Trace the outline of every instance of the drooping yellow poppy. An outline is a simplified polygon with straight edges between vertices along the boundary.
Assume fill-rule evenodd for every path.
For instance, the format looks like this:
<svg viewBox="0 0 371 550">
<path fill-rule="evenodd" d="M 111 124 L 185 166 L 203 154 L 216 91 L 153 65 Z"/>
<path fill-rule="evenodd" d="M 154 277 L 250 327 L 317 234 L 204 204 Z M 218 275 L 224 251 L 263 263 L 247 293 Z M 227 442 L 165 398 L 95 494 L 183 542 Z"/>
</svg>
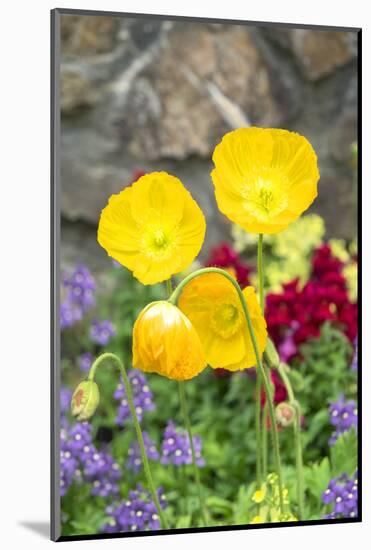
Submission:
<svg viewBox="0 0 371 550">
<path fill-rule="evenodd" d="M 316 154 L 306 138 L 296 133 L 285 130 L 250 127 L 236 130 L 226 134 L 216 147 L 213 154 L 214 169 L 211 174 L 218 206 L 222 213 L 249 232 L 270 234 L 280 232 L 299 217 L 311 204 L 317 195 L 317 184 L 319 177 Z"/>
<path fill-rule="evenodd" d="M 133 332 L 133 367 L 146 372 L 155 372 L 170 379 L 179 380 L 191 379 L 202 371 L 206 366 L 206 361 L 200 340 L 196 331 L 187 317 L 181 312 L 179 308 L 166 301 L 158 301 L 147 305 L 140 313 L 134 325 Z"/>
<path fill-rule="evenodd" d="M 163 172 L 154 172 L 145 175 L 116 195 L 111 196 L 107 205 L 102 211 L 98 228 L 98 241 L 111 257 L 132 271 L 135 277 L 143 284 L 154 284 L 165 280 L 188 267 L 197 255 L 203 243 L 206 226 L 204 215 L 197 204 L 178 178 Z"/>
<path fill-rule="evenodd" d="M 214 368 L 222 368 L 232 371 L 242 370 L 256 365 L 256 359 L 243 310 L 236 290 L 233 286 L 223 275 L 216 273 L 206 273 L 191 280 L 184 288 L 178 301 L 179 307 L 189 319 L 195 328 L 200 338 L 208 364 Z M 243 292 L 249 311 L 259 351 L 261 355 L 266 347 L 267 336 L 266 323 L 259 306 L 254 288 L 250 286 L 245 288 Z"/>
</svg>

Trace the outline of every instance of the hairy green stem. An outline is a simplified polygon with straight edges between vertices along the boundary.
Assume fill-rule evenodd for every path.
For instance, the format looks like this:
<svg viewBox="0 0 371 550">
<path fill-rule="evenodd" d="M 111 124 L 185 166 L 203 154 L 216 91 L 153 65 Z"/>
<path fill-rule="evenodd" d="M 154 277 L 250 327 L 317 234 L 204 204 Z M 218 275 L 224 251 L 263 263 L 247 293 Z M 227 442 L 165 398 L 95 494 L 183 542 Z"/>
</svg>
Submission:
<svg viewBox="0 0 371 550">
<path fill-rule="evenodd" d="M 173 290 L 171 278 L 170 278 L 166 280 L 166 286 L 168 297 L 170 297 L 172 293 Z"/>
<path fill-rule="evenodd" d="M 265 404 L 263 411 L 263 416 L 262 421 L 263 427 L 265 424 L 265 428 L 262 432 L 262 474 L 264 480 L 267 477 L 268 471 L 268 432 L 267 428 L 268 414 L 268 409 L 266 405 Z"/>
<path fill-rule="evenodd" d="M 261 410 L 261 395 L 262 379 L 260 369 L 257 369 L 256 377 L 255 394 L 255 415 L 256 449 L 256 476 L 257 488 L 261 490 L 262 482 L 262 468 L 263 456 L 262 449 Z"/>
<path fill-rule="evenodd" d="M 257 259 L 258 271 L 258 282 L 259 300 L 262 314 L 264 317 L 265 309 L 264 282 L 263 259 L 263 234 L 259 234 L 258 241 Z M 256 435 L 257 439 L 261 434 L 261 447 L 262 473 L 264 479 L 267 475 L 268 447 L 268 440 L 267 433 L 268 429 L 267 424 L 267 398 L 264 407 L 261 431 Z M 256 389 L 257 387 L 256 413 L 261 419 L 261 403 L 260 399 L 261 391 L 261 381 L 259 384 L 259 373 L 258 373 Z M 265 369 L 265 373 L 270 383 L 270 374 L 268 369 L 263 365 Z M 260 486 L 258 478 L 257 479 L 258 485 Z"/>
<path fill-rule="evenodd" d="M 295 456 L 297 476 L 297 496 L 299 512 L 299 519 L 304 520 L 304 483 L 303 460 L 301 433 L 301 428 L 300 424 L 301 420 L 301 415 L 299 402 L 295 398 L 291 383 L 283 365 L 280 363 L 278 366 L 278 371 L 287 391 L 290 404 L 294 407 L 295 415 L 293 427 L 295 443 Z"/>
<path fill-rule="evenodd" d="M 180 381 L 178 383 L 181 408 L 186 429 L 190 440 L 190 444 L 192 457 L 192 464 L 199 497 L 200 507 L 202 514 L 205 527 L 208 522 L 208 515 L 203 496 L 199 473 L 197 466 L 192 434 L 191 424 L 188 412 L 188 407 L 187 402 L 184 382 Z M 166 286 L 169 299 L 173 291 L 171 279 L 166 280 Z M 186 475 L 184 467 L 183 470 L 183 481 L 186 481 Z M 186 482 L 185 485 L 186 488 Z M 183 487 L 184 490 L 184 484 Z"/>
<path fill-rule="evenodd" d="M 94 362 L 89 372 L 88 380 L 94 380 L 97 369 L 101 364 L 107 360 L 112 361 L 119 370 L 123 379 L 130 411 L 133 419 L 140 450 L 143 466 L 147 481 L 152 497 L 154 503 L 163 528 L 168 529 L 169 527 L 167 520 L 161 508 L 156 489 L 153 480 L 146 451 L 141 428 L 138 419 L 135 408 L 131 386 L 127 374 L 125 366 L 119 357 L 112 353 L 107 352 L 99 356 Z"/>
<path fill-rule="evenodd" d="M 270 384 L 263 367 L 254 332 L 251 319 L 245 298 L 241 289 L 235 278 L 227 272 L 219 268 L 213 267 L 208 267 L 196 271 L 187 276 L 176 288 L 169 299 L 171 303 L 176 304 L 179 297 L 184 287 L 194 278 L 207 273 L 217 273 L 229 280 L 236 290 L 239 297 L 246 320 L 248 329 L 257 363 L 258 370 L 261 376 L 267 399 L 272 428 L 272 435 L 274 454 L 275 466 L 278 477 L 280 508 L 282 513 L 283 509 L 283 491 L 282 474 L 278 434 Z"/>
<path fill-rule="evenodd" d="M 189 439 L 192 457 L 192 462 L 194 474 L 195 479 L 197 487 L 200 504 L 204 525 L 207 526 L 208 522 L 208 515 L 204 499 L 203 492 L 200 479 L 199 471 L 197 467 L 196 461 L 196 457 L 193 440 L 191 424 L 188 411 L 185 388 L 185 384 L 183 381 L 179 381 L 178 384 L 181 407 L 184 420 Z"/>
</svg>

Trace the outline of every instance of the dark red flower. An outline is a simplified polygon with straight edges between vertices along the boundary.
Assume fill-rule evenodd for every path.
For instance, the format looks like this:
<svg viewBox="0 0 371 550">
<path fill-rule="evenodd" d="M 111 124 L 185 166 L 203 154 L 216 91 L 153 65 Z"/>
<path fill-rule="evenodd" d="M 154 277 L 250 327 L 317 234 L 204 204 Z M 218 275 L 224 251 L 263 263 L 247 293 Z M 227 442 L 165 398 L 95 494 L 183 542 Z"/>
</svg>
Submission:
<svg viewBox="0 0 371 550">
<path fill-rule="evenodd" d="M 287 392 L 286 388 L 281 379 L 277 370 L 275 369 L 270 370 L 271 380 L 273 382 L 274 388 L 274 404 L 277 405 L 287 399 Z M 265 391 L 262 389 L 261 398 L 261 402 L 262 406 L 264 406 L 266 399 Z"/>
<path fill-rule="evenodd" d="M 320 329 L 324 322 L 329 321 L 340 328 L 352 342 L 357 333 L 357 305 L 350 302 L 346 285 L 346 281 L 342 273 L 343 263 L 337 258 L 333 256 L 329 245 L 323 245 L 316 250 L 313 255 L 311 276 L 302 289 L 297 279 L 291 281 L 283 286 L 282 292 L 275 294 L 268 294 L 266 302 L 266 317 L 269 333 L 279 350 L 285 350 L 283 360 L 288 361 L 298 353 L 298 346 L 312 338 L 317 338 L 320 333 Z"/>
<path fill-rule="evenodd" d="M 229 244 L 224 242 L 212 249 L 209 257 L 205 264 L 208 267 L 219 267 L 233 270 L 234 273 L 239 284 L 243 287 L 247 286 L 249 283 L 249 276 L 251 269 L 247 264 L 242 261 L 238 254 Z"/>
</svg>

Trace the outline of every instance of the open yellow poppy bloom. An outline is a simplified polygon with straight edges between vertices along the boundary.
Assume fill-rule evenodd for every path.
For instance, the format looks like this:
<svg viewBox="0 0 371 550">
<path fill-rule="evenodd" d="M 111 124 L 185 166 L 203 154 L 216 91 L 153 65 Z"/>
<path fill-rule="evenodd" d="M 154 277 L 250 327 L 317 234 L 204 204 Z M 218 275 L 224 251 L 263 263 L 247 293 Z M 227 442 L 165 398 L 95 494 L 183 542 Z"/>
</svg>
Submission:
<svg viewBox="0 0 371 550">
<path fill-rule="evenodd" d="M 226 134 L 216 147 L 213 154 L 214 169 L 211 174 L 218 206 L 222 213 L 249 232 L 270 234 L 280 232 L 299 217 L 311 204 L 317 195 L 317 184 L 319 177 L 316 154 L 306 138 L 296 133 L 285 130 L 250 127 L 236 130 Z"/>
<path fill-rule="evenodd" d="M 195 329 L 188 318 L 181 312 L 179 308 L 166 301 L 158 301 L 147 305 L 140 313 L 134 325 L 133 332 L 133 367 L 146 372 L 155 372 L 170 379 L 179 380 L 191 379 L 202 371 L 206 366 L 206 361 L 200 340 Z"/>
<path fill-rule="evenodd" d="M 154 172 L 145 175 L 116 195 L 111 196 L 107 205 L 102 211 L 98 228 L 98 241 L 111 257 L 132 271 L 135 277 L 143 284 L 154 284 L 165 280 L 188 267 L 197 255 L 203 243 L 206 227 L 205 218 L 200 208 L 178 178 L 163 172 Z"/>
<path fill-rule="evenodd" d="M 243 310 L 236 290 L 233 286 L 223 275 L 216 273 L 207 273 L 194 278 L 184 287 L 178 302 L 180 308 L 190 320 L 195 328 L 200 338 L 208 364 L 214 368 L 222 368 L 232 371 L 242 370 L 256 365 L 256 359 Z M 267 336 L 266 323 L 259 306 L 254 288 L 250 286 L 245 288 L 243 292 L 249 311 L 259 351 L 261 355 L 266 347 Z"/>
</svg>

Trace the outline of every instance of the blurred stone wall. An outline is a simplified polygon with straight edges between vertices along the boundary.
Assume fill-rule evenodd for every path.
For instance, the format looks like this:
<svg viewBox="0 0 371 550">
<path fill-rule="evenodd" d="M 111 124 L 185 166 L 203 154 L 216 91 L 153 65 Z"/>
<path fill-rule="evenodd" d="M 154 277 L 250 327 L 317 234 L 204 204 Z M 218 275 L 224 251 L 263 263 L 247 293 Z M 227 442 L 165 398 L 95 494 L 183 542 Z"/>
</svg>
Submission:
<svg viewBox="0 0 371 550">
<path fill-rule="evenodd" d="M 229 237 L 229 226 L 216 207 L 210 176 L 212 151 L 224 133 L 234 128 L 249 125 L 281 127 L 300 132 L 311 141 L 318 155 L 321 175 L 318 199 L 312 209 L 325 217 L 329 236 L 353 237 L 356 230 L 350 148 L 356 139 L 357 107 L 357 33 L 317 30 L 305 30 L 160 20 L 63 15 L 61 19 L 61 98 L 62 120 L 61 154 L 62 262 L 67 265 L 83 259 L 95 270 L 107 264 L 106 256 L 96 243 L 96 228 L 100 212 L 109 197 L 131 182 L 133 170 L 166 170 L 179 177 L 200 204 L 207 218 L 208 226 L 204 256 L 211 245 Z"/>
</svg>

